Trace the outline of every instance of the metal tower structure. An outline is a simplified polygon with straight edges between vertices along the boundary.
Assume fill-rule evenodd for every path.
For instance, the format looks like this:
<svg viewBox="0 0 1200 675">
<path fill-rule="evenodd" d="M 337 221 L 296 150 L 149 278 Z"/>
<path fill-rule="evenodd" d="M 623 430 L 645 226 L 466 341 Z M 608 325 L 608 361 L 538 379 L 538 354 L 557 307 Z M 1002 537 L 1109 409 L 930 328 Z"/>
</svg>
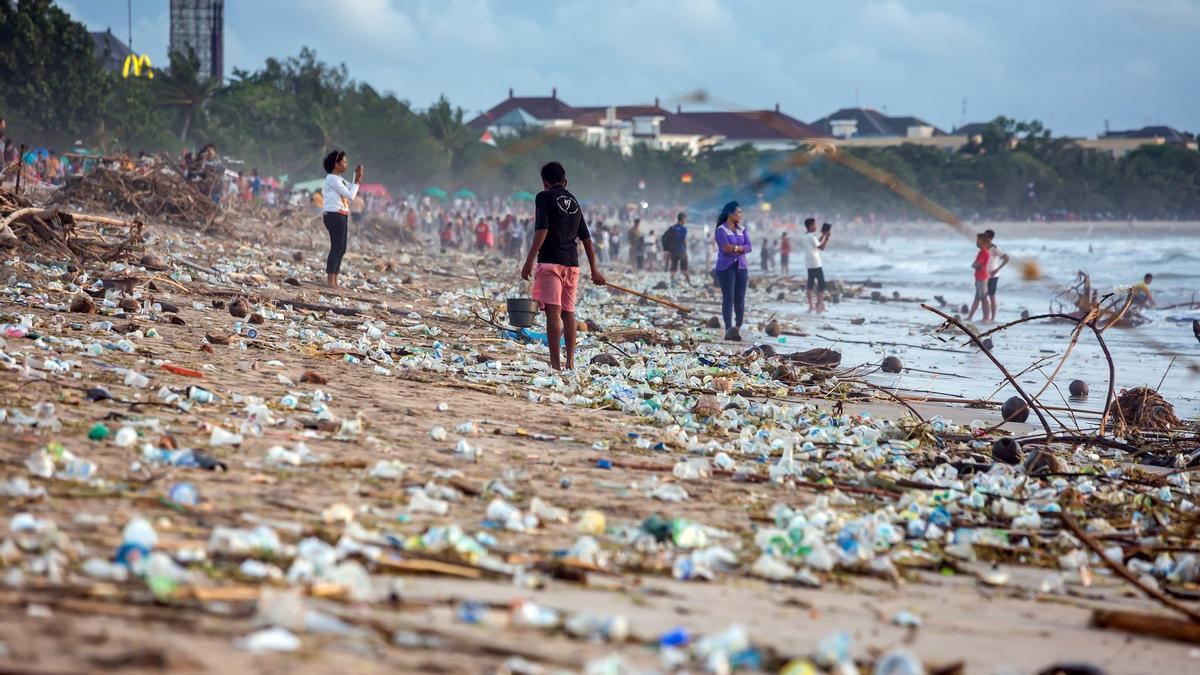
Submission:
<svg viewBox="0 0 1200 675">
<path fill-rule="evenodd" d="M 170 0 L 170 39 L 169 50 L 186 54 L 189 49 L 195 53 L 200 65 L 200 75 L 223 79 L 223 46 L 224 0 Z"/>
</svg>

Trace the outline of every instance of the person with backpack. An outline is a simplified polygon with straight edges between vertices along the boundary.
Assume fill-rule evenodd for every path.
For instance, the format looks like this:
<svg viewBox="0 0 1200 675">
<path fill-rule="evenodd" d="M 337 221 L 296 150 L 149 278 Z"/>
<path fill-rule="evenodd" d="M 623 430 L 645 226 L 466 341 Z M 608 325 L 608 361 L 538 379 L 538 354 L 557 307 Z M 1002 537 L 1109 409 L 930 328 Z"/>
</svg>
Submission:
<svg viewBox="0 0 1200 675">
<path fill-rule="evenodd" d="M 686 283 L 691 284 L 688 264 L 687 241 L 686 213 L 680 212 L 677 216 L 677 222 L 664 233 L 661 243 L 668 256 L 668 271 L 670 272 L 671 284 L 674 285 L 675 274 L 678 270 L 682 270 Z"/>
</svg>

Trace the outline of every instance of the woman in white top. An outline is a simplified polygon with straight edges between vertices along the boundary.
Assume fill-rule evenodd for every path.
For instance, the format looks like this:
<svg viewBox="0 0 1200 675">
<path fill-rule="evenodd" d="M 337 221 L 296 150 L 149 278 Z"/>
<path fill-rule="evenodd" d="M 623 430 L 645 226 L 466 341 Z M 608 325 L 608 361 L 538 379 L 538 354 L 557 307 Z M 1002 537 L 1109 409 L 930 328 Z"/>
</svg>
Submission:
<svg viewBox="0 0 1200 675">
<path fill-rule="evenodd" d="M 323 203 L 323 222 L 329 233 L 331 245 L 326 267 L 327 275 L 327 282 L 330 287 L 337 287 L 342 258 L 346 252 L 348 233 L 348 220 L 351 202 L 356 196 L 363 177 L 363 165 L 356 165 L 353 184 L 349 184 L 340 174 L 344 173 L 348 166 L 347 154 L 343 151 L 334 150 L 323 159 L 323 166 L 327 173 L 322 191 Z"/>
</svg>

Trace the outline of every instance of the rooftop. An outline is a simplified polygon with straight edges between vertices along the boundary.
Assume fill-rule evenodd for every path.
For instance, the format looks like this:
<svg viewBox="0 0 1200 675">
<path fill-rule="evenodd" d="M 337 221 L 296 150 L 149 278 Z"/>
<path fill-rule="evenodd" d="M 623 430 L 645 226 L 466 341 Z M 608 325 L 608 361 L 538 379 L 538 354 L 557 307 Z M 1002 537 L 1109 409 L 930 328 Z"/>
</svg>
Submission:
<svg viewBox="0 0 1200 675">
<path fill-rule="evenodd" d="M 920 118 L 912 116 L 890 116 L 870 108 L 843 108 L 811 124 L 824 135 L 833 135 L 833 121 L 853 120 L 856 124 L 855 137 L 908 137 L 908 129 L 912 127 L 931 127 L 934 136 L 947 135 L 944 131 L 932 124 Z"/>
<path fill-rule="evenodd" d="M 557 98 L 557 91 L 555 87 L 549 97 L 517 97 L 513 95 L 513 90 L 509 88 L 509 97 L 487 111 L 468 122 L 468 126 L 477 129 L 484 129 L 491 123 L 513 110 L 521 109 L 540 120 L 559 119 L 573 119 L 579 111 Z"/>
<path fill-rule="evenodd" d="M 1161 138 L 1170 143 L 1187 143 L 1195 140 L 1195 136 L 1189 133 L 1180 131 L 1168 126 L 1157 125 L 1147 126 L 1137 130 L 1111 131 L 1105 132 L 1102 137 L 1109 138 L 1154 139 Z"/>
<path fill-rule="evenodd" d="M 132 53 L 129 47 L 111 33 L 111 29 L 104 31 L 91 32 L 90 35 L 93 41 L 93 53 L 95 58 L 113 70 L 121 67 L 126 57 Z"/>
</svg>

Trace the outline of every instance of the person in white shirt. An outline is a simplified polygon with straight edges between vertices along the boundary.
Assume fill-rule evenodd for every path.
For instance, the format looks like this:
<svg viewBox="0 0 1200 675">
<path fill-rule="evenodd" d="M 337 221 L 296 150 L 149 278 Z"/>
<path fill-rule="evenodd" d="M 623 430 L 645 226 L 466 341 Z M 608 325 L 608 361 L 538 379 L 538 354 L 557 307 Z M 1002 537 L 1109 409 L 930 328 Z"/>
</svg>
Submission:
<svg viewBox="0 0 1200 675">
<path fill-rule="evenodd" d="M 822 265 L 821 251 L 825 249 L 828 243 L 830 235 L 829 229 L 817 233 L 815 219 L 810 217 L 805 220 L 806 233 L 801 237 L 801 246 L 804 251 L 807 271 L 806 293 L 809 311 L 825 312 L 824 298 L 826 286 Z M 814 292 L 816 300 L 814 304 Z"/>
<path fill-rule="evenodd" d="M 1001 269 L 1009 263 L 1010 258 L 1005 252 L 993 243 L 995 232 L 990 229 L 983 232 L 989 243 L 989 275 L 987 283 L 987 292 L 985 308 L 985 322 L 990 315 L 990 321 L 996 321 L 997 304 L 996 297 L 998 282 L 998 275 Z"/>
<path fill-rule="evenodd" d="M 327 173 L 322 190 L 323 206 L 323 222 L 329 233 L 331 244 L 326 266 L 327 284 L 331 287 L 338 287 L 338 278 L 342 259 L 346 251 L 348 234 L 348 220 L 352 201 L 356 196 L 363 177 L 363 165 L 356 165 L 353 184 L 349 184 L 340 174 L 344 173 L 348 166 L 347 154 L 343 151 L 334 150 L 324 158 L 323 166 Z"/>
</svg>

